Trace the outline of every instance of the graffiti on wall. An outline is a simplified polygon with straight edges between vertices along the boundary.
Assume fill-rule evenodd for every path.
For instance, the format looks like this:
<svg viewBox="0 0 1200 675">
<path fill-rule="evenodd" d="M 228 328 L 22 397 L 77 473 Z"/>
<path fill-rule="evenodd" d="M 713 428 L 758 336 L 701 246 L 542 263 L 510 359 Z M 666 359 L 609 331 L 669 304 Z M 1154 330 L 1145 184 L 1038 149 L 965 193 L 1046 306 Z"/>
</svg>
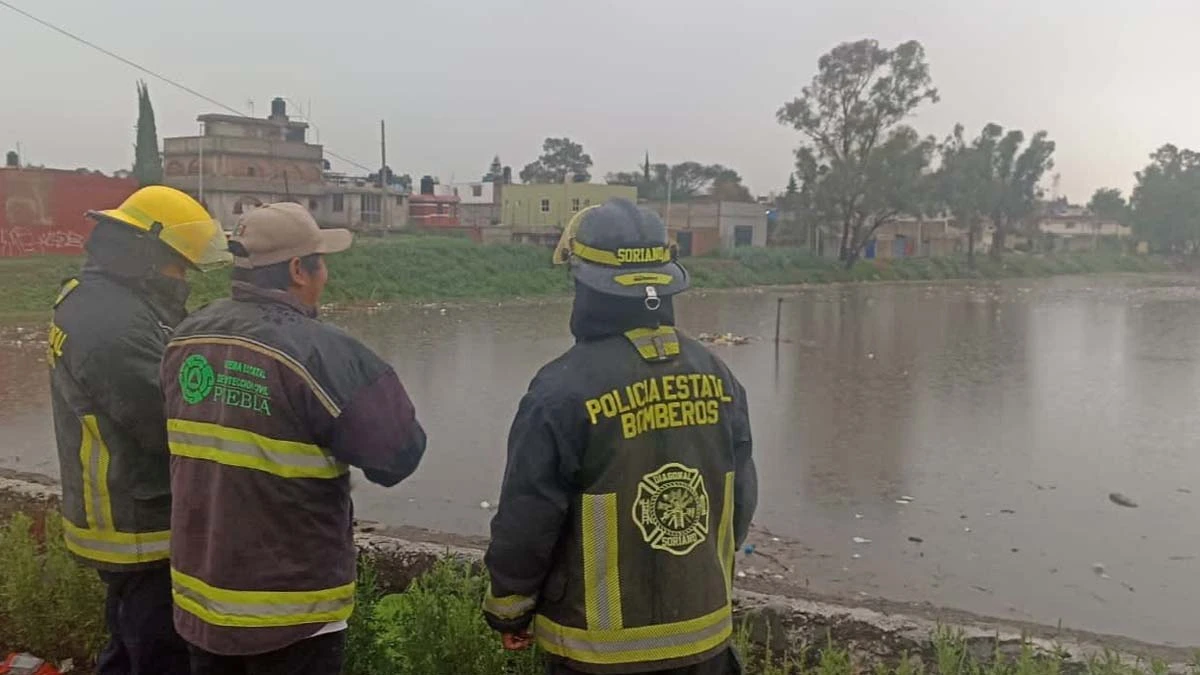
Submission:
<svg viewBox="0 0 1200 675">
<path fill-rule="evenodd" d="M 0 258 L 45 254 L 80 254 L 92 226 L 84 214 L 89 208 L 110 208 L 118 204 L 133 191 L 135 186 L 130 181 L 83 173 L 37 170 L 3 170 L 0 177 Z"/>
</svg>

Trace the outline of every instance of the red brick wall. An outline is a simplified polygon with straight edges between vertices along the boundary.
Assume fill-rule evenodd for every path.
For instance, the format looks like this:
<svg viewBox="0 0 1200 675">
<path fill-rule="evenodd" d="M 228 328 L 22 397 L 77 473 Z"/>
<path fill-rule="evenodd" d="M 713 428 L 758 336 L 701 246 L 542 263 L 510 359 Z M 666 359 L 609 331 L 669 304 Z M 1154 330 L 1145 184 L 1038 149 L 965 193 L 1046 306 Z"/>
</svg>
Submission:
<svg viewBox="0 0 1200 675">
<path fill-rule="evenodd" d="M 0 169 L 0 258 L 44 254 L 79 254 L 94 223 L 85 215 L 85 211 L 115 208 L 138 188 L 134 179 L 123 179 L 65 171 L 37 169 Z"/>
</svg>

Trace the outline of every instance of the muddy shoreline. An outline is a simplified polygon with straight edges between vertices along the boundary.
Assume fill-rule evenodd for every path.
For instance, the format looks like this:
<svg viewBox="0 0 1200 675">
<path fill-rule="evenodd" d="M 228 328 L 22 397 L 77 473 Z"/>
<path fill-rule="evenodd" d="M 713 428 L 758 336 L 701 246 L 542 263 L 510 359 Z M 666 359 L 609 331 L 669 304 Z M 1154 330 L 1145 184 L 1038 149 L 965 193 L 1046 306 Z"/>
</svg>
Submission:
<svg viewBox="0 0 1200 675">
<path fill-rule="evenodd" d="M 1152 644 L 1119 636 L 1104 635 L 1044 625 L 998 619 L 921 603 L 896 602 L 877 598 L 849 598 L 817 594 L 799 584 L 767 578 L 738 577 L 737 584 L 739 610 L 765 642 L 769 633 L 774 650 L 805 644 L 818 644 L 828 636 L 870 657 L 888 660 L 906 651 L 917 655 L 928 651 L 930 635 L 941 626 L 960 631 L 985 655 L 999 647 L 1001 651 L 1018 650 L 1024 637 L 1046 651 L 1063 650 L 1079 661 L 1111 649 L 1132 658 L 1155 659 L 1171 664 L 1180 672 L 1195 658 L 1195 650 Z M 450 554 L 478 562 L 487 543 L 485 538 L 450 534 L 411 527 L 386 526 L 368 521 L 356 522 L 356 539 L 362 554 L 374 558 L 382 589 L 399 592 L 440 558 Z M 0 469 L 0 523 L 19 511 L 35 517 L 52 517 L 60 493 L 54 481 L 44 476 Z M 788 636 L 785 643 L 778 640 L 780 629 Z"/>
</svg>

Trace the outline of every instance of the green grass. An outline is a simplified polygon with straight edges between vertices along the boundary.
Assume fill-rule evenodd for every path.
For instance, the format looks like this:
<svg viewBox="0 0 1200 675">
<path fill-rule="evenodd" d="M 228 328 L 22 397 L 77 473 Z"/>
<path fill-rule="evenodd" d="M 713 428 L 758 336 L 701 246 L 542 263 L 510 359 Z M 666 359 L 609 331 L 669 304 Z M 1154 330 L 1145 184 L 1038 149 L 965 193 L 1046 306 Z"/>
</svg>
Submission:
<svg viewBox="0 0 1200 675">
<path fill-rule="evenodd" d="M 491 299 L 558 295 L 570 292 L 571 285 L 566 270 L 551 265 L 549 249 L 520 245 L 481 246 L 461 238 L 407 235 L 365 240 L 347 252 L 329 257 L 330 281 L 324 300 L 337 303 Z M 815 257 L 803 249 L 755 248 L 684 260 L 697 288 L 714 288 L 850 282 L 1026 277 L 1105 272 L 1158 272 L 1167 269 L 1159 259 L 1110 253 L 1047 255 L 1009 254 L 1000 263 L 980 255 L 976 271 L 969 270 L 964 257 L 913 258 L 890 261 L 861 261 L 848 272 L 835 261 Z M 43 316 L 62 280 L 77 272 L 80 258 L 46 256 L 21 259 L 0 259 L 0 317 L 12 320 Z M 227 295 L 230 277 L 227 270 L 193 275 L 192 306 Z"/>
<path fill-rule="evenodd" d="M 502 651 L 498 636 L 485 624 L 480 611 L 486 581 L 475 565 L 446 557 L 402 593 L 383 595 L 370 562 L 360 563 L 357 604 L 347 635 L 346 675 L 454 673 L 458 675 L 536 675 L 544 671 L 536 649 L 517 653 Z M 79 669 L 91 664 L 105 638 L 102 619 L 103 589 L 95 572 L 76 565 L 63 547 L 58 517 L 47 517 L 43 536 L 32 518 L 18 513 L 0 531 L 0 657 L 10 651 L 27 651 L 57 662 L 72 657 Z M 854 675 L 867 672 L 882 675 L 1054 675 L 1067 672 L 1095 675 L 1158 675 L 1166 673 L 1166 664 L 1156 661 L 1124 661 L 1113 651 L 1082 664 L 1068 664 L 1060 652 L 1041 653 L 1025 642 L 1016 654 L 999 649 L 982 654 L 960 633 L 945 629 L 932 636 L 932 647 L 921 654 L 905 655 L 889 663 L 867 662 L 860 654 L 876 651 L 869 645 L 859 645 L 860 652 L 827 640 L 821 645 L 800 645 L 784 655 L 769 653 L 751 640 L 748 623 L 739 624 L 733 643 L 745 661 L 747 675 Z"/>
</svg>

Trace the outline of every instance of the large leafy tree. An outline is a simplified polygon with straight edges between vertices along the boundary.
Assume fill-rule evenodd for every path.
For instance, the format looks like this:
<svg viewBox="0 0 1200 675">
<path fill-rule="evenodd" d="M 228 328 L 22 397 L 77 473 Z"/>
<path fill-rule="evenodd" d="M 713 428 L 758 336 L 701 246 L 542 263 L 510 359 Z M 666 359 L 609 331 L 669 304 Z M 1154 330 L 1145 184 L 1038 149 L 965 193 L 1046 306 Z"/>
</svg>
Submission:
<svg viewBox="0 0 1200 675">
<path fill-rule="evenodd" d="M 543 144 L 543 153 L 537 160 L 525 166 L 519 175 L 523 183 L 562 183 L 568 180 L 583 182 L 590 180 L 590 169 L 593 164 L 591 157 L 584 151 L 583 146 L 565 138 L 546 138 Z"/>
<path fill-rule="evenodd" d="M 155 117 L 147 86 L 144 81 L 139 81 L 137 88 L 139 104 L 139 112 L 136 130 L 135 160 L 132 172 L 140 186 L 157 185 L 163 181 L 163 165 L 158 145 Z"/>
<path fill-rule="evenodd" d="M 912 40 L 890 49 L 883 48 L 874 39 L 840 44 L 818 60 L 818 72 L 797 98 L 783 105 L 776 114 L 779 122 L 800 132 L 804 139 L 796 152 L 797 177 L 806 193 L 809 216 L 840 229 L 839 257 L 851 267 L 876 228 L 914 204 L 904 190 L 924 182 L 924 173 L 934 144 L 901 124 L 924 103 L 938 100 L 921 43 Z M 890 170 L 908 171 L 899 176 Z"/>
<path fill-rule="evenodd" d="M 718 199 L 736 201 L 750 201 L 751 197 L 749 190 L 743 185 L 741 176 L 734 170 L 719 164 L 706 165 L 692 161 L 669 165 L 664 163 L 650 164 L 648 156 L 641 169 L 636 171 L 610 173 L 605 177 L 608 184 L 625 185 L 636 187 L 640 198 L 657 201 L 664 201 L 669 197 L 675 201 L 684 201 L 707 195 Z"/>
<path fill-rule="evenodd" d="M 1130 199 L 1130 221 L 1136 233 L 1151 244 L 1156 250 L 1166 252 L 1200 254 L 1200 153 L 1169 144 L 1163 146 L 1151 155 L 1151 163 L 1135 174 L 1137 181 Z"/>
<path fill-rule="evenodd" d="M 1129 207 L 1119 188 L 1101 188 L 1096 190 L 1088 204 L 1088 208 L 1093 214 L 1102 219 L 1124 223 L 1128 221 L 1129 213 Z"/>
<path fill-rule="evenodd" d="M 950 211 L 968 232 L 968 258 L 970 266 L 974 266 L 974 249 L 983 220 L 990 220 L 995 227 L 991 254 L 998 258 L 1004 250 L 1006 237 L 1035 213 L 1042 194 L 1039 185 L 1044 175 L 1053 165 L 1054 144 L 1043 131 L 1036 132 L 1024 147 L 1025 134 L 1018 130 L 1005 131 L 999 124 L 987 124 L 971 142 L 965 139 L 963 125 L 958 125 L 951 136 L 940 145 L 941 166 L 937 174 L 937 188 L 938 202 Z"/>
</svg>

